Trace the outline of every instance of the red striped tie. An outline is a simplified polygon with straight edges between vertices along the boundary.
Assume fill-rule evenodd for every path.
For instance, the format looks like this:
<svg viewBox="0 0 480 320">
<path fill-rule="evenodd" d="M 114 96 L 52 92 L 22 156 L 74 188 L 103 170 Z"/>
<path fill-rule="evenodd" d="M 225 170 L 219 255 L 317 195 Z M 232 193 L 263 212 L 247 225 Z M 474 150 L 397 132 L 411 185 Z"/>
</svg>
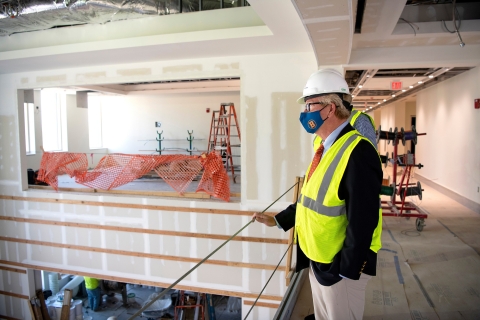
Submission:
<svg viewBox="0 0 480 320">
<path fill-rule="evenodd" d="M 308 182 L 311 176 L 316 169 L 322 157 L 324 149 L 324 147 L 323 142 L 317 150 L 313 158 L 308 175 L 307 182 Z"/>
</svg>

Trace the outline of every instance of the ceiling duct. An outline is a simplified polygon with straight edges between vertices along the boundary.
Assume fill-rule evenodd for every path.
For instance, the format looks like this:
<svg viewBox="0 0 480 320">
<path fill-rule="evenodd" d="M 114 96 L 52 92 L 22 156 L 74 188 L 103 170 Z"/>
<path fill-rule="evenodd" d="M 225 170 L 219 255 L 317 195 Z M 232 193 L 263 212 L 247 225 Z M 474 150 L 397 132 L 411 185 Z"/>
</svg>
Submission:
<svg viewBox="0 0 480 320">
<path fill-rule="evenodd" d="M 10 0 L 4 1 L 0 0 L 0 37 L 17 33 L 42 30 L 58 27 L 62 27 L 85 24 L 103 24 L 109 22 L 146 17 L 146 16 L 165 15 L 186 12 L 199 11 L 199 3 L 202 3 L 202 10 L 219 9 L 217 0 L 180 0 L 176 1 L 164 0 L 55 0 Z"/>
</svg>

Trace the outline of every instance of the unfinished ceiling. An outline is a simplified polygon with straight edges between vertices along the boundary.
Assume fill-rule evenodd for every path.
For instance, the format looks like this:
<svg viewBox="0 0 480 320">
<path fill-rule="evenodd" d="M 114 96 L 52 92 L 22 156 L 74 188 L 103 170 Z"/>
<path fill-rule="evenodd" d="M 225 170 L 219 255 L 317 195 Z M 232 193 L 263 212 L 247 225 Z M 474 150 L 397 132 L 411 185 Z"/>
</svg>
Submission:
<svg viewBox="0 0 480 320">
<path fill-rule="evenodd" d="M 295 53 L 312 53 L 310 42 L 291 0 L 252 0 L 248 6 L 218 10 L 205 10 L 183 14 L 155 15 L 139 19 L 130 19 L 103 24 L 87 24 L 29 32 L 18 33 L 5 37 L 0 37 L 0 74 L 5 74 L 18 72 L 92 66 L 158 61 L 165 61 L 236 56 Z"/>
<path fill-rule="evenodd" d="M 296 7 L 308 34 L 317 58 L 317 66 L 349 64 L 351 51 L 357 49 L 379 47 L 415 47 L 426 46 L 459 45 L 463 43 L 467 45 L 480 45 L 480 1 L 470 0 L 366 0 L 350 1 L 344 0 L 334 1 L 292 0 Z M 455 16 L 456 29 L 453 22 Z"/>
<path fill-rule="evenodd" d="M 334 1 L 292 0 L 305 27 L 316 55 L 318 67 L 322 68 L 334 65 L 346 69 L 346 77 L 353 95 L 353 102 L 356 108 L 370 111 L 397 100 L 412 96 L 420 90 L 465 71 L 478 64 L 466 60 L 467 52 L 480 45 L 480 0 L 380 0 Z M 455 52 L 458 62 L 450 64 L 438 57 L 439 52 L 445 52 L 445 46 L 455 46 Z M 352 64 L 351 57 L 355 52 L 356 57 L 371 59 L 370 68 L 366 66 L 359 67 Z M 404 69 L 396 62 L 405 59 L 410 60 L 410 65 L 417 64 L 414 68 Z M 392 82 L 401 83 L 402 87 L 392 90 Z M 435 61 L 428 56 L 435 50 Z M 392 63 L 380 63 L 378 57 Z M 425 61 L 424 65 L 418 65 L 417 61 Z M 377 50 L 374 57 L 370 49 Z M 379 48 L 391 49 L 383 52 Z M 433 48 L 429 52 L 426 48 Z"/>
<path fill-rule="evenodd" d="M 410 98 L 418 92 L 471 69 L 471 67 L 453 67 L 448 67 L 430 68 L 392 69 L 383 69 L 351 70 L 347 71 L 345 76 L 351 92 L 353 96 L 353 104 L 355 108 L 361 111 L 371 111 L 399 100 Z"/>
<path fill-rule="evenodd" d="M 62 89 L 70 90 L 72 94 L 79 91 L 86 91 L 93 94 L 102 94 L 125 95 L 137 93 L 173 94 L 217 92 L 236 92 L 240 91 L 240 78 L 236 77 L 230 77 L 226 78 L 202 79 L 168 80 L 170 81 L 158 81 L 129 83 L 77 86 L 74 87 L 70 86 Z"/>
<path fill-rule="evenodd" d="M 244 0 L 231 0 L 227 1 L 219 0 L 179 0 L 175 1 L 143 0 L 128 1 L 118 0 L 67 0 L 63 1 L 31 0 L 9 0 L 0 2 L 0 36 L 11 35 L 17 33 L 27 32 L 86 24 L 103 24 L 122 20 L 143 18 L 151 16 L 184 13 L 199 11 L 248 6 L 248 2 Z"/>
</svg>

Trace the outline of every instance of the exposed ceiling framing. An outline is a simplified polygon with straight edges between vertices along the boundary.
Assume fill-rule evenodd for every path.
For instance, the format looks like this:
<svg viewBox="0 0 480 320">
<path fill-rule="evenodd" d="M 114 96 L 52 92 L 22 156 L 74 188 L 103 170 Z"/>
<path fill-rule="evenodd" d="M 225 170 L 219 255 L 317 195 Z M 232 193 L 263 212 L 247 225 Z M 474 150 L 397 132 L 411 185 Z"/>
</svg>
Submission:
<svg viewBox="0 0 480 320">
<path fill-rule="evenodd" d="M 346 74 L 346 79 L 353 94 L 353 104 L 356 109 L 363 111 L 372 111 L 396 101 L 413 96 L 420 91 L 439 83 L 466 71 L 473 67 L 454 67 L 456 68 L 448 67 L 434 68 L 396 69 L 387 69 L 349 70 Z M 391 82 L 399 82 L 403 85 L 398 89 L 392 89 Z"/>
</svg>

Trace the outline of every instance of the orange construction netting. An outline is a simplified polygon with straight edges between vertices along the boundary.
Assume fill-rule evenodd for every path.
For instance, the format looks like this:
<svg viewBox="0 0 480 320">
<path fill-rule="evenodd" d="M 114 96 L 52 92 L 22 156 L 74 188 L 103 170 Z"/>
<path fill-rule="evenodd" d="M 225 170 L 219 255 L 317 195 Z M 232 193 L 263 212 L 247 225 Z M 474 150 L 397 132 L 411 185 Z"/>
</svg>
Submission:
<svg viewBox="0 0 480 320">
<path fill-rule="evenodd" d="M 200 173 L 203 168 L 203 174 L 196 192 L 202 191 L 214 197 L 226 201 L 230 200 L 229 178 L 223 164 L 222 159 L 219 154 L 213 152 L 199 156 L 181 155 L 146 155 L 112 154 L 104 156 L 93 170 L 88 171 L 88 162 L 86 154 L 80 153 L 53 153 L 45 152 L 42 157 L 39 173 L 37 179 L 45 182 L 58 191 L 58 176 L 64 174 L 74 177 L 77 183 L 96 189 L 109 190 L 126 184 L 139 178 L 153 170 L 168 184 L 176 191 L 183 194 L 189 185 Z"/>
</svg>

